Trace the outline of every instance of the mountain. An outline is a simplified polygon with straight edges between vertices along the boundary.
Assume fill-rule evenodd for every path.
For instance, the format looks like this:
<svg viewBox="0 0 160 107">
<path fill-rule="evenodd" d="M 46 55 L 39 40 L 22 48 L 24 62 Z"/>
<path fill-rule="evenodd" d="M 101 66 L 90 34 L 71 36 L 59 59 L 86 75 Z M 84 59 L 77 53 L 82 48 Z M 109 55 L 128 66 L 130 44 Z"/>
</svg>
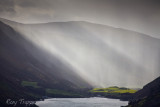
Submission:
<svg viewBox="0 0 160 107">
<path fill-rule="evenodd" d="M 129 106 L 127 107 L 160 107 L 160 77 L 158 77 L 158 78 L 149 83 L 143 87 L 144 88 L 140 90 L 134 94 L 134 100 L 133 100 L 129 102 Z"/>
<path fill-rule="evenodd" d="M 0 88 L 1 102 L 5 102 L 7 98 L 16 99 L 22 98 L 29 99 L 37 99 L 43 96 L 60 97 L 83 97 L 84 90 L 93 87 L 103 87 L 116 86 L 133 88 L 142 87 L 142 86 L 160 75 L 159 57 L 160 53 L 160 39 L 149 36 L 141 33 L 119 28 L 115 28 L 110 26 L 87 22 L 81 21 L 59 22 L 55 22 L 36 24 L 22 24 L 3 19 L 0 25 L 0 73 L 1 86 Z"/>
<path fill-rule="evenodd" d="M 52 96 L 56 94 L 56 97 L 74 97 L 74 95 L 70 95 L 66 92 L 70 92 L 75 93 L 82 90 L 80 87 L 89 88 L 92 86 L 90 85 L 79 76 L 63 61 L 63 62 L 59 59 L 51 54 L 46 52 L 42 49 L 36 46 L 22 36 L 10 26 L 5 24 L 2 22 L 0 22 L 0 76 L 0 100 L 1 106 L 5 107 L 4 106 L 7 99 L 17 100 L 22 99 L 35 100 L 41 98 L 47 94 L 48 95 L 48 90 L 59 90 L 60 92 L 64 92 L 63 91 L 67 93 L 67 95 L 59 93 L 60 94 L 53 93 Z M 49 61 L 52 60 L 52 63 Z"/>
<path fill-rule="evenodd" d="M 159 54 L 160 56 L 160 39 L 147 35 L 141 33 L 119 28 L 115 28 L 110 26 L 93 23 L 82 21 L 58 22 L 54 22 L 35 24 L 23 24 L 7 21 L 3 21 L 11 26 L 25 38 L 33 44 L 38 47 L 39 47 L 52 55 L 62 60 L 61 61 L 66 63 L 72 68 L 74 72 L 90 84 L 96 87 L 104 87 L 115 86 L 135 88 L 140 88 L 152 80 L 156 78 L 160 75 L 160 68 L 159 63 L 160 59 Z M 40 60 L 38 55 L 33 52 L 33 56 Z M 47 58 L 51 63 L 55 62 Z"/>
<path fill-rule="evenodd" d="M 160 77 L 157 78 L 143 87 L 144 88 L 140 90 L 136 93 L 135 94 L 135 98 L 143 98 L 147 96 L 156 94 L 160 92 Z"/>
</svg>

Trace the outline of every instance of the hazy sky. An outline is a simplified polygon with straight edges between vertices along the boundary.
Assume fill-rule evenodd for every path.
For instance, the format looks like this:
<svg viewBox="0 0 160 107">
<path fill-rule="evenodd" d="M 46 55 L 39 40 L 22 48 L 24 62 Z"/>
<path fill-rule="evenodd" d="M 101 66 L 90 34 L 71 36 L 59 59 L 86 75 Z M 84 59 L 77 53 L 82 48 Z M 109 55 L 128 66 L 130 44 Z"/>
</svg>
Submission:
<svg viewBox="0 0 160 107">
<path fill-rule="evenodd" d="M 160 5 L 160 0 L 1 0 L 0 3 L 0 17 L 1 17 L 19 22 L 24 23 L 39 23 L 55 21 L 80 20 L 87 21 L 97 23 L 128 29 L 151 35 L 151 36 L 160 38 Z"/>
</svg>

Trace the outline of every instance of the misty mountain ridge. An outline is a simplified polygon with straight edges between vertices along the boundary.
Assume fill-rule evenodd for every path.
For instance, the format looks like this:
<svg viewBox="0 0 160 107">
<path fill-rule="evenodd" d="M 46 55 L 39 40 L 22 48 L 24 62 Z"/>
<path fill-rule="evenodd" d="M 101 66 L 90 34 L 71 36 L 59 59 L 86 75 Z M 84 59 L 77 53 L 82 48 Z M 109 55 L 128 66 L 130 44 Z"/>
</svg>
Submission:
<svg viewBox="0 0 160 107">
<path fill-rule="evenodd" d="M 159 61 L 160 47 L 160 40 L 144 34 L 119 28 L 114 28 L 109 26 L 97 24 L 89 23 L 90 22 L 80 21 L 77 22 L 73 21 L 68 22 L 56 22 L 41 24 L 19 24 L 12 22 L 11 26 L 17 31 L 25 38 L 30 41 L 35 45 L 46 51 L 48 53 L 52 54 L 66 63 L 72 68 L 74 72 L 94 86 L 99 87 L 104 87 L 116 85 L 119 86 L 136 87 L 141 87 L 155 78 L 159 75 L 159 71 L 160 69 L 158 65 Z M 52 64 L 53 60 L 48 59 Z M 124 78 L 124 73 L 126 75 Z M 37 58 L 40 56 L 36 56 Z"/>
<path fill-rule="evenodd" d="M 160 39 L 160 38 L 157 38 L 155 37 L 144 33 L 131 30 L 118 27 L 115 27 L 103 24 L 93 22 L 80 20 L 78 21 L 60 21 L 50 22 L 36 23 L 23 23 L 9 20 L 8 19 L 0 18 L 1 21 L 5 23 L 10 25 L 10 26 L 14 25 L 13 26 L 16 24 L 17 25 L 38 25 L 47 24 L 62 23 L 80 23 L 78 22 L 82 23 L 86 23 L 98 25 L 102 26 L 109 27 L 117 29 L 126 30 L 124 31 L 129 31 L 142 34 L 144 35 L 158 39 Z"/>
</svg>

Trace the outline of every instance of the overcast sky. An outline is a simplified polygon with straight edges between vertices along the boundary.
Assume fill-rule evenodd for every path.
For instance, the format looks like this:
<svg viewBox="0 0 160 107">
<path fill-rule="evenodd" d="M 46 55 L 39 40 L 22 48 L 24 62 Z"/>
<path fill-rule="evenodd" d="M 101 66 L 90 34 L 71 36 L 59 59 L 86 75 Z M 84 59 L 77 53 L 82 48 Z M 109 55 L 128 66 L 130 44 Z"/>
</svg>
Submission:
<svg viewBox="0 0 160 107">
<path fill-rule="evenodd" d="M 0 0 L 0 17 L 4 18 L 23 23 L 41 23 L 57 21 L 72 21 L 79 20 L 86 21 L 103 24 L 108 25 L 115 27 L 118 27 L 135 31 L 143 33 L 150 35 L 154 37 L 160 38 L 160 5 L 160 0 Z"/>
</svg>

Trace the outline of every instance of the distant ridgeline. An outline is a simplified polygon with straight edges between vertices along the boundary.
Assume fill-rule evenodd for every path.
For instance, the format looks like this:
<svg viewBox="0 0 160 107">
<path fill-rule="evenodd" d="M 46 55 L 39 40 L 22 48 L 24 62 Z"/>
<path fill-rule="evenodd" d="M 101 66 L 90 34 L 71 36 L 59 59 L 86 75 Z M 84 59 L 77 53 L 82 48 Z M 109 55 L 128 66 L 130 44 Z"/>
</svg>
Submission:
<svg viewBox="0 0 160 107">
<path fill-rule="evenodd" d="M 122 87 L 112 86 L 114 87 L 102 88 L 95 88 L 89 91 L 93 96 L 100 96 L 110 98 L 114 98 L 124 100 L 128 100 L 132 98 L 133 93 L 137 92 L 138 91 L 134 89 L 124 88 L 126 87 Z"/>
</svg>

